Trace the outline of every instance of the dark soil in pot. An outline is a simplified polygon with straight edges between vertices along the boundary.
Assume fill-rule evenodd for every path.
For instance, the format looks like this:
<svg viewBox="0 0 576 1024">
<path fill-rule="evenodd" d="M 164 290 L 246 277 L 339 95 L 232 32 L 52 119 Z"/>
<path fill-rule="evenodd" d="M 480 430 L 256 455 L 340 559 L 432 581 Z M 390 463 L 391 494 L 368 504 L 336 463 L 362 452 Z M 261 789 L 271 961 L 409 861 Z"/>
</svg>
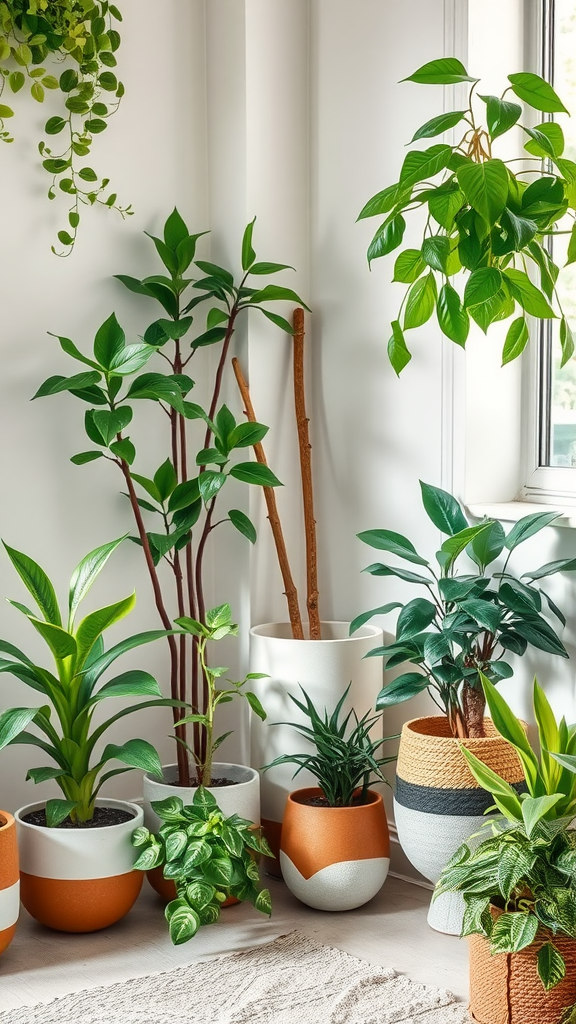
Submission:
<svg viewBox="0 0 576 1024">
<path fill-rule="evenodd" d="M 222 788 L 237 785 L 236 781 L 222 777 L 224 778 L 213 778 L 208 785 L 208 788 Z M 187 784 L 184 788 L 200 787 L 201 784 L 198 778 L 191 778 L 189 786 Z M 182 784 L 177 781 L 169 784 L 178 787 Z"/>
<path fill-rule="evenodd" d="M 74 822 L 68 817 L 56 827 L 60 829 L 85 829 L 107 827 L 124 823 L 134 818 L 133 812 L 118 808 L 101 806 L 95 808 L 92 820 L 85 822 Z M 25 822 L 40 827 L 47 827 L 45 808 L 28 813 L 21 819 Z"/>
<path fill-rule="evenodd" d="M 314 796 L 300 802 L 308 806 L 321 807 L 327 808 L 332 806 L 325 797 L 319 796 Z M 365 805 L 360 796 L 353 797 L 352 804 L 345 806 L 351 806 L 356 807 Z"/>
</svg>

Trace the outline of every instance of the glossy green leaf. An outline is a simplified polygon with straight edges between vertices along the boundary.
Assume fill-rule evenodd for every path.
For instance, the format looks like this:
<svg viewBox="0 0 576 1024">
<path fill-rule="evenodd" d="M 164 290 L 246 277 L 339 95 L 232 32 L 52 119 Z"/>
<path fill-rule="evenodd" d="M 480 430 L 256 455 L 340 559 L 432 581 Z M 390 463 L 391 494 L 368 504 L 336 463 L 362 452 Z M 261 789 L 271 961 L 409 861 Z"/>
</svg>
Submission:
<svg viewBox="0 0 576 1024">
<path fill-rule="evenodd" d="M 504 100 L 495 96 L 489 95 L 478 97 L 486 103 L 487 111 L 487 120 L 488 130 L 492 141 L 505 133 L 516 124 L 522 114 L 522 109 L 518 104 Z"/>
<path fill-rule="evenodd" d="M 349 635 L 353 635 L 360 627 L 377 615 L 383 615 L 402 606 L 399 602 L 389 602 L 389 603 L 362 613 L 353 619 L 349 628 Z"/>
<path fill-rule="evenodd" d="M 114 312 L 102 325 L 96 333 L 94 344 L 94 355 L 97 362 L 103 367 L 109 371 L 112 367 L 115 359 L 119 357 L 125 346 L 125 335 L 116 318 Z"/>
<path fill-rule="evenodd" d="M 552 86 L 539 75 L 528 72 L 521 72 L 507 76 L 514 92 L 519 98 L 535 109 L 548 113 L 569 112 L 559 98 Z"/>
<path fill-rule="evenodd" d="M 130 613 L 134 607 L 136 598 L 134 593 L 126 598 L 99 609 L 87 615 L 80 623 L 76 632 L 76 640 L 78 651 L 78 667 L 81 667 L 97 639 L 104 631 Z"/>
<path fill-rule="evenodd" d="M 469 526 L 460 505 L 455 498 L 446 491 L 420 481 L 423 505 L 428 516 L 436 527 L 443 533 L 451 536 L 462 531 Z"/>
<path fill-rule="evenodd" d="M 428 680 L 426 676 L 420 673 L 414 672 L 409 672 L 396 677 L 381 690 L 376 699 L 376 709 L 379 710 L 394 706 L 422 693 L 428 686 Z"/>
<path fill-rule="evenodd" d="M 566 964 L 561 954 L 552 942 L 548 941 L 543 944 L 538 951 L 537 958 L 537 966 L 538 974 L 546 991 L 550 990 L 560 983 L 566 975 Z"/>
<path fill-rule="evenodd" d="M 412 543 L 404 536 L 395 532 L 386 530 L 377 529 L 360 532 L 357 536 L 361 541 L 369 546 L 378 550 L 384 550 L 397 555 L 413 563 L 423 565 L 429 565 L 428 561 L 418 554 Z"/>
<path fill-rule="evenodd" d="M 419 279 L 411 286 L 406 304 L 404 320 L 404 330 L 415 328 L 424 324 L 431 316 L 435 308 L 437 296 L 437 287 L 434 275 L 432 271 Z"/>
<path fill-rule="evenodd" d="M 38 708 L 13 708 L 0 713 L 0 750 L 9 744 L 26 729 L 40 709 Z"/>
<path fill-rule="evenodd" d="M 105 747 L 101 759 L 103 763 L 112 759 L 118 760 L 130 767 L 148 772 L 159 778 L 163 777 L 162 766 L 157 752 L 150 742 L 140 739 L 132 739 L 121 745 L 109 744 Z"/>
<path fill-rule="evenodd" d="M 195 935 L 199 928 L 201 923 L 200 919 L 197 913 L 190 907 L 185 908 L 180 907 L 170 916 L 169 923 L 169 931 L 171 940 L 175 946 L 188 941 Z"/>
<path fill-rule="evenodd" d="M 430 138 L 442 134 L 461 122 L 467 111 L 461 110 L 445 113 L 437 116 L 429 120 L 417 130 L 412 139 L 411 143 L 423 138 Z"/>
<path fill-rule="evenodd" d="M 399 321 L 396 320 L 391 323 L 392 330 L 392 334 L 388 342 L 387 349 L 388 358 L 394 370 L 398 376 L 412 358 L 410 353 L 406 345 L 404 335 L 401 327 Z"/>
<path fill-rule="evenodd" d="M 444 57 L 426 63 L 410 76 L 402 81 L 409 81 L 421 84 L 435 84 L 446 85 L 478 81 L 470 77 L 461 61 L 454 57 Z"/>
<path fill-rule="evenodd" d="M 246 483 L 268 487 L 273 487 L 282 486 L 282 484 L 271 470 L 267 466 L 254 462 L 247 463 L 239 463 L 233 466 L 230 471 L 230 476 Z"/>
<path fill-rule="evenodd" d="M 383 257 L 398 247 L 402 242 L 406 225 L 405 221 L 400 213 L 391 219 L 388 219 L 376 232 L 369 246 L 367 253 L 368 263 L 371 264 L 372 260 Z"/>
<path fill-rule="evenodd" d="M 107 698 L 116 697 L 155 696 L 161 697 L 162 693 L 156 679 L 146 671 L 134 669 L 123 673 L 108 682 L 96 693 L 90 699 L 90 704 L 97 703 Z"/>
<path fill-rule="evenodd" d="M 497 269 L 492 267 L 482 267 L 472 272 L 467 281 L 464 293 L 464 305 L 468 308 L 493 298 L 500 289 L 502 282 L 501 272 Z"/>
<path fill-rule="evenodd" d="M 492 953 L 505 952 L 519 952 L 533 943 L 539 926 L 538 918 L 532 913 L 517 913 L 505 913 L 498 917 L 494 923 L 493 929 L 491 934 L 490 949 Z"/>
<path fill-rule="evenodd" d="M 450 283 L 446 283 L 442 287 L 438 296 L 436 309 L 439 325 L 444 335 L 457 344 L 464 347 L 468 336 L 470 323 L 468 314 L 464 308 L 457 292 Z"/>
<path fill-rule="evenodd" d="M 519 317 L 513 321 L 508 330 L 503 348 L 502 361 L 503 366 L 517 358 L 524 350 L 529 340 L 529 334 L 527 322 L 524 317 Z"/>
<path fill-rule="evenodd" d="M 408 249 L 401 252 L 395 261 L 393 281 L 404 283 L 413 283 L 421 274 L 425 269 L 426 265 L 422 257 L 421 251 L 416 249 Z"/>
<path fill-rule="evenodd" d="M 552 523 L 560 515 L 556 512 L 540 512 L 528 515 L 519 520 L 512 528 L 507 535 L 505 543 L 507 548 L 511 551 L 515 549 L 518 545 L 537 533 Z"/>
<path fill-rule="evenodd" d="M 473 560 L 482 568 L 486 567 L 500 555 L 504 547 L 505 539 L 504 529 L 499 521 L 493 521 L 491 527 L 476 536 L 473 540 L 468 553 Z"/>
<path fill-rule="evenodd" d="M 422 247 L 422 256 L 428 266 L 436 270 L 446 273 L 447 263 L 451 249 L 451 243 L 447 236 L 443 235 L 434 235 L 423 240 Z"/>
<path fill-rule="evenodd" d="M 78 801 L 55 799 L 49 799 L 46 804 L 46 823 L 49 828 L 54 828 L 63 822 L 78 805 Z"/>
<path fill-rule="evenodd" d="M 252 522 L 246 514 L 239 510 L 231 509 L 228 514 L 230 520 L 234 527 L 253 544 L 257 541 L 257 532 Z"/>
<path fill-rule="evenodd" d="M 70 580 L 69 597 L 69 611 L 70 617 L 72 620 L 79 605 L 89 591 L 92 585 L 111 555 L 119 546 L 128 535 L 124 535 L 116 540 L 100 546 L 84 557 L 74 571 Z"/>
<path fill-rule="evenodd" d="M 451 147 L 444 144 L 437 144 L 425 150 L 415 150 L 408 153 L 404 160 L 400 175 L 399 183 L 402 188 L 406 189 L 422 181 L 430 179 L 447 167 L 452 153 Z"/>
<path fill-rule="evenodd" d="M 452 181 L 426 193 L 430 213 L 435 220 L 450 233 L 453 229 L 455 217 L 465 202 L 464 196 L 456 182 Z M 450 260 L 447 265 L 450 267 Z"/>
<path fill-rule="evenodd" d="M 241 256 L 242 269 L 246 271 L 250 269 L 256 260 L 256 254 L 252 245 L 252 239 L 254 226 L 256 217 L 247 225 L 242 239 Z"/>
<path fill-rule="evenodd" d="M 471 161 L 458 168 L 457 175 L 459 183 L 469 203 L 489 225 L 495 224 L 506 203 L 508 195 L 508 173 L 505 165 L 500 159 L 491 159 L 479 164 Z"/>
<path fill-rule="evenodd" d="M 250 303 L 260 303 L 272 301 L 288 301 L 303 306 L 306 310 L 310 311 L 308 307 L 296 292 L 291 289 L 276 285 L 270 284 L 252 294 L 250 298 Z"/>
<path fill-rule="evenodd" d="M 3 542 L 4 547 L 12 564 L 29 592 L 36 602 L 46 621 L 60 627 L 62 623 L 59 607 L 54 589 L 50 580 L 42 568 L 27 555 L 12 548 Z"/>
<path fill-rule="evenodd" d="M 560 125 L 554 121 L 549 121 L 539 124 L 532 129 L 528 128 L 523 129 L 531 136 L 531 141 L 525 144 L 525 149 L 531 154 L 537 156 L 548 157 L 555 159 L 562 156 L 564 150 L 565 144 L 564 134 Z"/>
<path fill-rule="evenodd" d="M 404 605 L 398 619 L 396 629 L 396 637 L 397 641 L 409 639 L 423 632 L 434 621 L 437 611 L 436 606 L 429 600 L 422 598 L 416 598 Z"/>
<path fill-rule="evenodd" d="M 570 327 L 565 317 L 562 317 L 559 333 L 562 353 L 560 366 L 562 367 L 566 365 L 573 356 L 575 347 L 573 335 Z"/>
</svg>

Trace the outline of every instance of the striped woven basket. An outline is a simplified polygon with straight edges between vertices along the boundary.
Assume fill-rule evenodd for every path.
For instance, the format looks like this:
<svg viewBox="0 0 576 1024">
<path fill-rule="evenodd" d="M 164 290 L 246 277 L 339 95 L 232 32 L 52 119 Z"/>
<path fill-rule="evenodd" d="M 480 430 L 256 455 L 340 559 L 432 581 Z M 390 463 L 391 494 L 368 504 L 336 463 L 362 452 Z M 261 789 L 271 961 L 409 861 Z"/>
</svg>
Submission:
<svg viewBox="0 0 576 1024">
<path fill-rule="evenodd" d="M 478 935 L 471 936 L 469 942 L 470 976 L 470 1010 L 472 1019 L 480 1024 L 559 1024 L 566 1009 L 576 1003 L 576 941 L 566 936 L 554 935 L 541 928 L 535 942 L 528 948 L 518 953 L 491 955 L 488 938 Z M 547 993 L 544 989 L 537 973 L 537 957 L 540 947 L 551 939 L 564 958 L 566 965 L 566 978 Z"/>
<path fill-rule="evenodd" d="M 408 859 L 423 876 L 436 884 L 445 864 L 461 844 L 480 829 L 485 819 L 483 814 L 493 802 L 491 795 L 477 785 L 460 750 L 460 742 L 519 791 L 524 787 L 524 776 L 520 762 L 514 749 L 496 730 L 491 720 L 485 719 L 486 738 L 458 740 L 452 737 L 447 719 L 443 716 L 433 716 L 410 721 L 403 726 L 398 757 L 394 808 L 399 840 Z M 451 934 L 460 934 L 464 906 L 461 894 L 444 894 L 432 903 L 428 917 L 431 928 Z"/>
</svg>

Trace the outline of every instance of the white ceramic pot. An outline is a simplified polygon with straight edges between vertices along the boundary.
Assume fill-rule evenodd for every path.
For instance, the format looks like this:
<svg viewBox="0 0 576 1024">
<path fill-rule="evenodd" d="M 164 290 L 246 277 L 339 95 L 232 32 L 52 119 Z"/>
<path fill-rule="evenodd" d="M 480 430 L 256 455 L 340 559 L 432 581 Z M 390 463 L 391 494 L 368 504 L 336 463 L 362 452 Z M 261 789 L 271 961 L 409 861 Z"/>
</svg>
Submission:
<svg viewBox="0 0 576 1024">
<path fill-rule="evenodd" d="M 214 762 L 212 770 L 214 777 L 225 777 L 234 781 L 234 785 L 222 787 L 207 787 L 217 801 L 225 817 L 234 814 L 258 824 L 260 823 L 260 778 L 258 772 L 248 766 Z M 164 779 L 160 780 L 149 774 L 145 774 L 143 782 L 143 797 L 144 823 L 151 832 L 157 832 L 162 823 L 151 807 L 151 802 L 174 796 L 180 797 L 185 805 L 191 804 L 198 787 L 183 787 L 176 785 L 177 773 L 177 764 L 163 766 Z M 164 879 L 162 867 L 149 871 L 147 875 L 150 884 L 163 899 L 170 900 L 175 898 L 175 887 L 172 881 Z"/>
<path fill-rule="evenodd" d="M 18 853 L 15 820 L 8 812 L 0 811 L 0 954 L 6 949 L 14 936 L 19 915 L 20 900 L 19 891 L 19 880 Z"/>
<path fill-rule="evenodd" d="M 20 860 L 21 900 L 28 912 L 41 923 L 57 930 L 69 932 L 89 932 L 102 929 L 121 919 L 132 907 L 141 889 L 143 873 L 132 869 L 138 853 L 131 844 L 132 832 L 143 824 L 143 810 L 135 804 L 108 798 L 96 799 L 96 805 L 130 811 L 133 816 L 129 821 L 111 826 L 81 829 L 61 829 L 38 826 L 23 821 L 26 815 L 45 806 L 44 802 L 31 803 L 16 812 Z"/>
<path fill-rule="evenodd" d="M 293 640 L 289 623 L 269 623 L 251 628 L 250 657 L 250 671 L 264 673 L 270 678 L 253 681 L 252 686 L 267 712 L 267 719 L 264 723 L 252 715 L 251 730 L 251 762 L 254 768 L 260 769 L 280 755 L 290 751 L 312 751 L 313 747 L 295 733 L 290 725 L 270 725 L 279 722 L 308 722 L 290 699 L 290 695 L 301 698 L 301 685 L 319 710 L 332 709 L 347 687 L 351 683 L 345 709 L 354 708 L 359 717 L 374 709 L 377 696 L 383 686 L 383 667 L 381 658 L 363 659 L 368 652 L 383 643 L 382 629 L 372 625 L 364 625 L 353 636 L 349 637 L 349 622 L 322 622 L 322 640 Z M 293 782 L 294 766 L 284 765 L 263 773 L 261 781 L 262 807 L 262 820 L 268 840 L 275 854 L 279 853 L 281 824 L 288 795 L 297 788 L 316 785 L 318 781 L 309 773 L 303 770 Z"/>
</svg>

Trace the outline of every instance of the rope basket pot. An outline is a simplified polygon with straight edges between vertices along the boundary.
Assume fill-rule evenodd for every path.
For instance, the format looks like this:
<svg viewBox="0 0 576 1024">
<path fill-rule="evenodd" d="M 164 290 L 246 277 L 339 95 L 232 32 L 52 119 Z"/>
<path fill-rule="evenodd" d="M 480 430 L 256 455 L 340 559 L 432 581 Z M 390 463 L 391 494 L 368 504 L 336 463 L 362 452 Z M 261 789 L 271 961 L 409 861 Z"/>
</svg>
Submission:
<svg viewBox="0 0 576 1024">
<path fill-rule="evenodd" d="M 481 935 L 472 935 L 469 940 L 470 986 L 470 1012 L 473 1020 L 480 1024 L 559 1024 L 566 1009 L 576 1003 L 576 940 L 564 935 L 553 935 L 545 929 L 540 928 L 535 943 L 518 953 L 491 954 L 489 940 Z M 547 993 L 544 989 L 537 972 L 537 957 L 539 949 L 546 941 L 552 941 L 566 962 L 566 978 Z"/>
<path fill-rule="evenodd" d="M 485 820 L 485 811 L 494 803 L 491 795 L 477 785 L 460 750 L 460 744 L 465 746 L 509 783 L 521 791 L 525 786 L 523 770 L 515 750 L 498 732 L 490 719 L 484 719 L 486 737 L 459 740 L 452 736 L 448 721 L 444 716 L 430 716 L 405 723 L 402 730 L 398 758 L 394 809 L 399 841 L 408 859 L 423 876 L 436 884 L 444 866 L 460 845 L 480 829 Z M 460 893 L 441 895 L 431 906 L 427 921 L 434 929 L 451 934 L 460 934 L 465 903 Z"/>
</svg>

